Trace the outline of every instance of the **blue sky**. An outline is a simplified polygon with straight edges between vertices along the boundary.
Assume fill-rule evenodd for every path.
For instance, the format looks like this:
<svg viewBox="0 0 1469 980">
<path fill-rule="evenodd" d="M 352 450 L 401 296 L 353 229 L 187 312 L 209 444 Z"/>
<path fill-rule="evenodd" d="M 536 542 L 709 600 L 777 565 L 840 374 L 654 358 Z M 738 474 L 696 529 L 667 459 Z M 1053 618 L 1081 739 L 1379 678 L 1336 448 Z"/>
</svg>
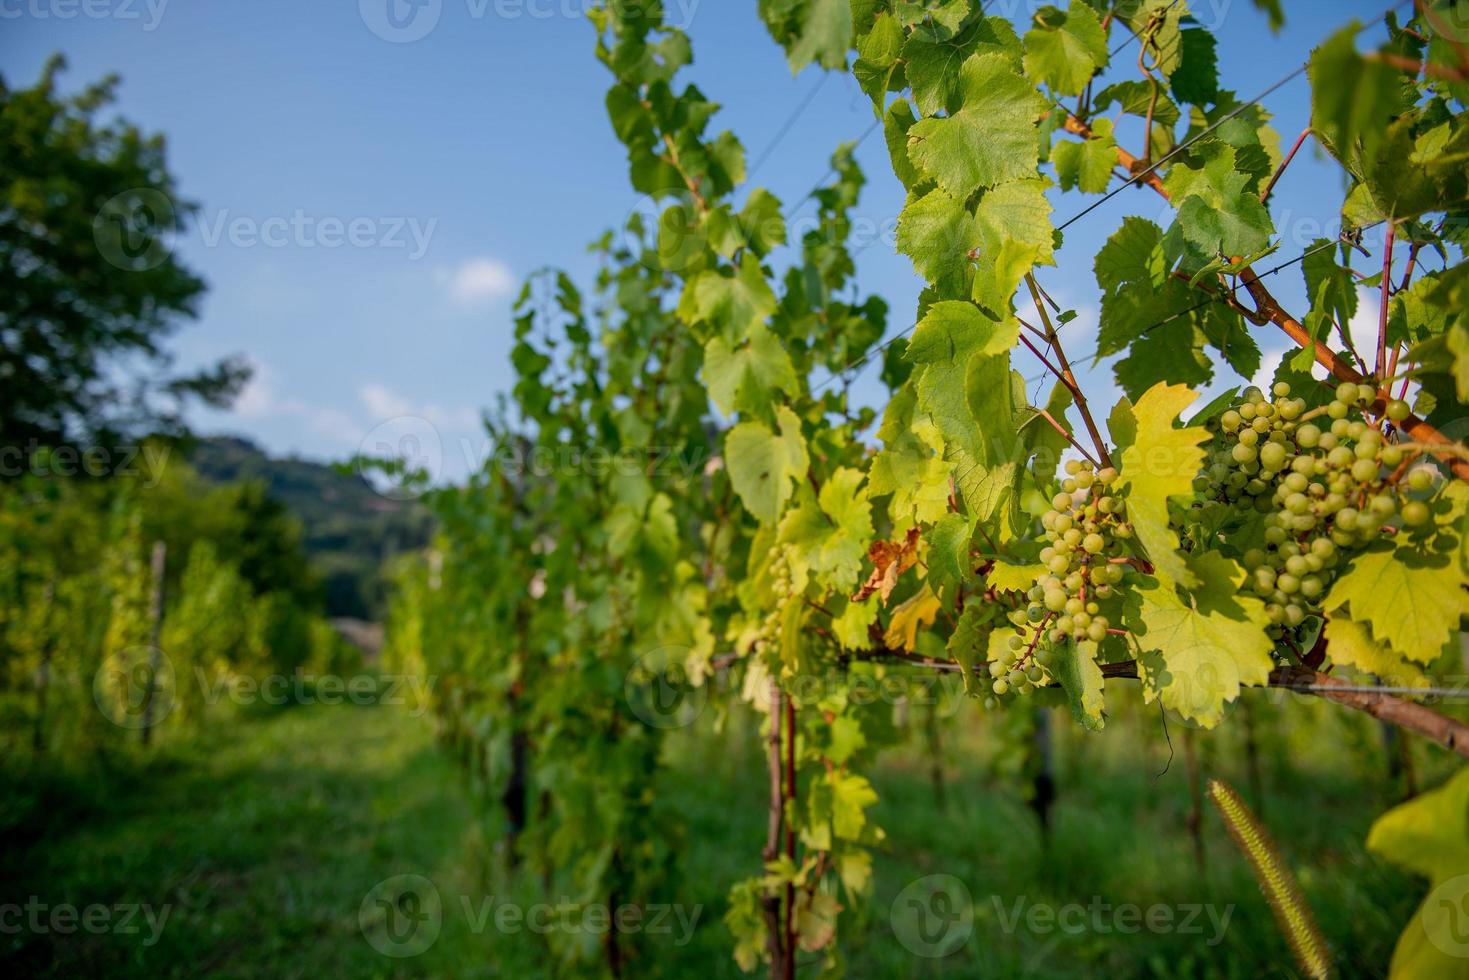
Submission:
<svg viewBox="0 0 1469 980">
<path fill-rule="evenodd" d="M 166 0 L 0 0 L 0 71 L 11 84 L 30 84 L 50 52 L 63 52 L 71 66 L 64 83 L 75 88 L 112 70 L 122 75 L 121 110 L 133 120 L 168 136 L 170 165 L 185 196 L 203 205 L 198 222 L 176 247 L 211 286 L 200 321 L 183 327 L 174 345 L 185 365 L 241 351 L 256 365 L 257 377 L 232 413 L 196 412 L 200 430 L 247 434 L 274 452 L 336 460 L 351 455 L 395 416 L 421 416 L 441 441 L 443 477 L 461 476 L 483 452 L 477 413 L 509 385 L 510 303 L 520 278 L 544 265 L 560 265 L 587 283 L 592 267 L 584 245 L 637 205 L 602 105 L 609 76 L 592 55 L 593 31 L 582 15 L 592 0 L 431 0 L 400 30 L 386 18 L 388 0 L 256 0 L 228 4 Z M 671 21 L 688 28 L 697 58 L 687 77 L 725 106 L 715 123 L 739 135 L 752 162 L 769 153 L 753 180 L 788 202 L 799 200 L 825 173 L 833 146 L 861 135 L 874 117 L 850 76 L 809 70 L 794 79 L 757 18 L 754 0 L 668 0 Z M 1219 34 L 1223 84 L 1250 99 L 1304 60 L 1311 46 L 1354 17 L 1365 20 L 1384 12 L 1384 0 L 1287 3 L 1288 25 L 1275 37 L 1249 0 L 1193 0 L 1195 15 Z M 1081 315 L 1067 327 L 1073 358 L 1089 352 L 1097 321 L 1091 257 L 1127 213 L 1167 222 L 1154 195 L 1129 189 L 1073 225 L 1043 285 Z M 861 288 L 890 300 L 892 333 L 910 327 L 920 283 L 889 233 L 903 200 L 878 132 L 858 150 L 870 179 L 860 216 L 888 234 L 858 257 Z M 1272 208 L 1285 242 L 1268 264 L 1296 256 L 1323 228 L 1334 229 L 1343 184 L 1339 170 L 1312 149 L 1303 152 L 1278 187 Z M 1309 121 L 1308 84 L 1302 76 L 1264 100 L 1287 146 Z M 1093 401 L 1110 406 L 1116 391 L 1105 365 L 1083 378 Z M 1271 283 L 1290 309 L 1302 309 L 1298 266 Z M 1096 198 L 1054 193 L 1055 218 L 1063 221 Z M 991 0 L 1022 26 L 1036 5 L 1024 0 Z M 1135 75 L 1131 47 L 1118 56 L 1111 77 Z M 773 142 L 798 103 L 810 103 L 782 139 Z M 1262 334 L 1267 355 L 1286 349 L 1282 336 Z M 858 395 L 874 402 L 880 394 L 870 372 Z M 1035 367 L 1022 351 L 1016 361 L 1030 375 Z"/>
</svg>

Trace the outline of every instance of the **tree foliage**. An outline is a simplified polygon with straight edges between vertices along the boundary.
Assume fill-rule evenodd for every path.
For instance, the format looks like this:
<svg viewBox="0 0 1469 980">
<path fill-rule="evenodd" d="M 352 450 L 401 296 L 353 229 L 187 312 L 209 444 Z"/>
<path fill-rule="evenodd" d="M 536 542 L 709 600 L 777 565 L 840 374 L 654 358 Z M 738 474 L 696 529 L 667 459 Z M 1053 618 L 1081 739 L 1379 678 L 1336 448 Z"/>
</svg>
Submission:
<svg viewBox="0 0 1469 980">
<path fill-rule="evenodd" d="M 249 374 L 241 360 L 227 360 L 191 374 L 172 374 L 164 341 L 185 320 L 195 316 L 206 284 L 170 252 L 171 239 L 195 207 L 178 196 L 166 165 L 164 140 L 122 120 L 101 117 L 115 97 L 116 78 L 107 78 L 68 97 L 57 90 L 62 61 L 53 57 L 34 86 L 16 89 L 0 78 L 0 445 L 25 452 L 73 441 L 106 447 L 122 437 L 140 437 L 162 428 L 181 429 L 179 410 L 190 398 L 226 406 Z M 137 378 L 124 384 L 124 372 Z"/>
</svg>

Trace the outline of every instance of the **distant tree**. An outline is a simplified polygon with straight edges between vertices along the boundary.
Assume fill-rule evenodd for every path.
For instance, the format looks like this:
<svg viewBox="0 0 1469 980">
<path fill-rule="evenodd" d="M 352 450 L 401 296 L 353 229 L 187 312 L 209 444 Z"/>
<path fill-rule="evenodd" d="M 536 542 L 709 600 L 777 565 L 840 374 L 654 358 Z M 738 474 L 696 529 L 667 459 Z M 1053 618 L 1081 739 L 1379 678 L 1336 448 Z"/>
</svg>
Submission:
<svg viewBox="0 0 1469 980">
<path fill-rule="evenodd" d="M 0 447 L 22 447 L 77 442 L 106 446 L 141 433 L 182 431 L 181 409 L 192 398 L 221 407 L 229 403 L 249 375 L 240 359 L 228 359 L 191 375 L 176 374 L 162 342 L 186 319 L 194 318 L 206 284 L 173 255 L 168 241 L 196 206 L 179 198 L 166 164 L 163 136 L 148 135 L 123 119 L 100 120 L 101 111 L 115 100 L 116 77 L 108 77 L 70 97 L 57 93 L 57 78 L 65 62 L 53 56 L 33 88 L 11 89 L 0 76 Z"/>
</svg>

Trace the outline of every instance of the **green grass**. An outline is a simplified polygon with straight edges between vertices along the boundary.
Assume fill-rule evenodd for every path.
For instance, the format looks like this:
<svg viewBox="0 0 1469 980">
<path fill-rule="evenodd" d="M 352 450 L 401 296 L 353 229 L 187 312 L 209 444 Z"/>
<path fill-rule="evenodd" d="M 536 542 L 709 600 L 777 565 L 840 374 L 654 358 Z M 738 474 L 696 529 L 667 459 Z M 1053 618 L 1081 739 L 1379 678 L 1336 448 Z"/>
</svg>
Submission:
<svg viewBox="0 0 1469 980">
<path fill-rule="evenodd" d="M 154 942 L 141 915 L 134 935 L 30 930 L 0 934 L 1 958 L 15 975 L 149 977 L 553 976 L 555 960 L 544 938 L 523 928 L 507 934 L 478 918 L 488 897 L 524 905 L 544 900 L 538 882 L 504 872 L 496 810 L 469 790 L 460 769 L 434 741 L 430 722 L 393 707 L 317 706 L 243 713 L 217 723 L 196 740 L 167 742 L 152 760 L 78 774 L 29 766 L 0 772 L 3 904 L 37 899 L 48 906 L 141 903 L 169 914 Z M 874 897 L 844 928 L 843 952 L 851 977 L 1022 976 L 1293 977 L 1289 954 L 1254 883 L 1212 811 L 1204 813 L 1202 869 L 1186 829 L 1190 801 L 1183 731 L 1172 731 L 1172 765 L 1156 714 L 1123 703 L 1105 733 L 1094 737 L 1058 723 L 1054 743 L 1059 794 L 1047 836 L 1010 781 L 995 775 L 1004 762 L 994 728 L 967 708 L 945 735 L 947 807 L 936 807 L 927 757 L 914 746 L 889 753 L 872 777 L 882 798 L 872 816 L 889 834 L 876 859 Z M 1424 886 L 1365 855 L 1361 844 L 1372 818 L 1393 803 L 1375 728 L 1291 705 L 1292 720 L 1261 734 L 1267 743 L 1265 820 L 1298 876 L 1346 976 L 1382 976 L 1394 941 Z M 721 917 L 729 884 L 757 872 L 764 835 L 764 775 L 749 718 L 735 712 L 722 732 L 706 722 L 670 738 L 661 801 L 684 817 L 687 846 L 680 880 L 652 900 L 679 904 L 694 928 L 639 939 L 628 976 L 738 977 Z M 973 905 L 973 930 L 960 950 L 939 961 L 913 955 L 897 937 L 888 911 L 909 881 L 940 872 L 963 880 Z M 1178 917 L 1200 904 L 1199 933 L 1101 934 L 1087 922 L 1079 932 L 1003 926 L 1013 911 L 1096 903 L 1170 906 Z M 417 957 L 385 957 L 368 940 L 386 936 L 380 882 L 405 873 L 431 879 L 442 903 L 438 939 Z M 1248 794 L 1236 727 L 1195 739 L 1203 775 L 1222 775 Z M 1449 765 L 1437 760 L 1420 775 L 1429 783 Z M 1230 905 L 1227 930 L 1215 925 Z"/>
</svg>

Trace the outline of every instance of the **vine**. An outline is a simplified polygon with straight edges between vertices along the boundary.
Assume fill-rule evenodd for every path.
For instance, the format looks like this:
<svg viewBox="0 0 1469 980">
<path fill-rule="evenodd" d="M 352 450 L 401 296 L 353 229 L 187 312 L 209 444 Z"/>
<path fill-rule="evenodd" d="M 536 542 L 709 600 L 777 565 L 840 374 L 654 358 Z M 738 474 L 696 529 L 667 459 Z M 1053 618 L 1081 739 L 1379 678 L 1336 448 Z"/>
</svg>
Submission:
<svg viewBox="0 0 1469 980">
<path fill-rule="evenodd" d="M 444 572 L 443 621 L 476 624 L 438 655 L 453 679 L 439 709 L 458 730 L 501 719 L 509 692 L 545 820 L 531 820 L 530 853 L 587 895 L 647 898 L 670 870 L 656 794 L 661 729 L 643 711 L 655 685 L 735 692 L 762 716 L 770 797 L 762 872 L 735 886 L 726 918 L 740 966 L 792 977 L 801 952 L 838 971 L 837 921 L 870 894 L 874 789 L 862 771 L 894 737 L 891 715 L 851 697 L 857 678 L 925 669 L 957 672 L 980 704 L 1064 702 L 1085 729 L 1105 727 L 1107 681 L 1136 678 L 1144 698 L 1201 727 L 1218 725 L 1246 687 L 1280 686 L 1321 695 L 1469 754 L 1469 730 L 1414 696 L 1451 662 L 1465 613 L 1469 452 L 1448 433 L 1469 397 L 1463 221 L 1468 195 L 1462 5 L 1420 2 L 1406 22 L 1387 12 L 1385 45 L 1362 54 L 1357 23 L 1329 37 L 1309 58 L 1313 118 L 1286 154 L 1261 102 L 1300 70 L 1246 102 L 1219 86 L 1214 39 L 1179 0 L 1096 1 L 1042 8 L 1023 32 L 967 0 L 762 0 L 758 10 L 792 65 L 850 71 L 872 102 L 906 198 L 896 244 L 927 284 L 908 328 L 887 341 L 887 306 L 861 294 L 847 238 L 864 179 L 848 146 L 832 157 L 833 182 L 815 190 L 818 226 L 791 243 L 782 202 L 747 183 L 743 148 L 732 133 L 710 131 L 718 106 L 678 79 L 693 51 L 656 2 L 612 0 L 592 12 L 597 55 L 613 76 L 606 103 L 634 187 L 655 209 L 596 244 L 602 267 L 590 309 L 564 274 L 538 274 L 518 303 L 513 402 L 491 426 L 501 451 L 469 487 L 442 493 Z M 1055 223 L 1048 191 L 1056 186 L 1102 197 L 1144 184 L 1173 210 L 1169 226 L 1129 216 L 1094 260 L 1103 302 L 1096 358 L 1111 357 L 1124 398 L 1103 416 L 1078 383 L 1062 311 L 1044 289 L 1065 229 L 1096 208 Z M 1256 265 L 1280 246 L 1268 206 L 1281 176 L 1309 137 L 1339 161 L 1346 182 L 1342 234 L 1262 273 Z M 1298 345 L 1265 391 L 1246 385 L 1190 411 L 1217 367 L 1249 379 L 1262 360 L 1255 329 L 1272 325 Z M 1378 289 L 1383 308 L 1370 367 L 1346 335 L 1361 284 Z M 1311 304 L 1302 318 L 1288 313 L 1264 279 L 1299 262 Z M 876 361 L 889 396 L 880 414 L 849 399 L 853 378 Z M 1055 382 L 1044 404 L 1033 405 L 1015 360 L 1029 357 Z M 1386 225 L 1380 269 L 1352 268 L 1365 231 Z M 597 954 L 614 975 L 640 953 L 614 934 Z M 1102 84 L 1126 44 L 1142 77 Z"/>
</svg>

